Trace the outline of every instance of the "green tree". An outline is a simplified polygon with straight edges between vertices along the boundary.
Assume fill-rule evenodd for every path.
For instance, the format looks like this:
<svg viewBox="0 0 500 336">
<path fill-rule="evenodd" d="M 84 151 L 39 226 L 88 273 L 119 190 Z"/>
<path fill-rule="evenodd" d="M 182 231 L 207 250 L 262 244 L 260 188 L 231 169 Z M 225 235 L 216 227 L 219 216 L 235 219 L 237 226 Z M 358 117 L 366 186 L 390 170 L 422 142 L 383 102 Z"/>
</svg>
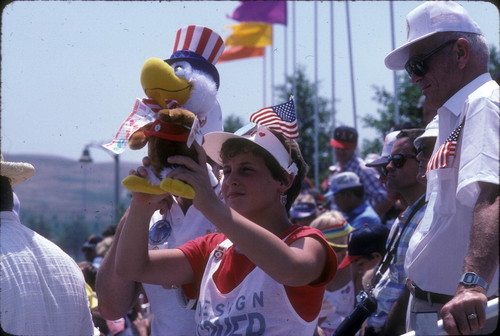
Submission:
<svg viewBox="0 0 500 336">
<path fill-rule="evenodd" d="M 233 114 L 230 115 L 224 119 L 224 131 L 227 132 L 233 133 L 244 125 L 244 123 L 240 117 Z"/>
<path fill-rule="evenodd" d="M 295 73 L 286 78 L 285 84 L 276 86 L 276 91 L 279 98 L 279 103 L 287 102 L 293 93 L 295 84 L 295 90 L 294 99 L 300 138 L 296 141 L 299 143 L 304 159 L 309 165 L 309 172 L 308 176 L 314 183 L 314 166 L 315 162 L 314 153 L 315 121 L 314 110 L 314 99 L 316 91 L 319 89 L 319 84 L 311 82 L 306 76 L 304 68 L 300 65 Z M 332 151 L 329 145 L 331 129 L 331 111 L 327 99 L 318 96 L 318 118 L 319 124 L 317 128 L 318 134 L 318 181 L 320 182 L 328 176 L 328 168 L 332 162 Z"/>
<path fill-rule="evenodd" d="M 496 80 L 500 85 L 500 55 L 496 47 L 494 46 L 490 46 L 489 70 L 494 80 Z"/>
<path fill-rule="evenodd" d="M 393 94 L 383 87 L 373 85 L 375 93 L 374 99 L 380 106 L 377 110 L 375 115 L 369 114 L 362 118 L 364 125 L 373 128 L 377 131 L 378 137 L 372 140 L 365 139 L 361 146 L 361 156 L 364 157 L 369 153 L 381 153 L 383 142 L 386 134 L 397 128 L 418 127 L 425 127 L 424 123 L 422 119 L 422 110 L 419 103 L 421 96 L 421 91 L 419 87 L 411 83 L 409 76 L 404 75 L 397 75 L 399 86 L 398 90 L 399 98 L 399 106 L 400 122 L 397 126 L 394 120 L 395 108 Z"/>
</svg>

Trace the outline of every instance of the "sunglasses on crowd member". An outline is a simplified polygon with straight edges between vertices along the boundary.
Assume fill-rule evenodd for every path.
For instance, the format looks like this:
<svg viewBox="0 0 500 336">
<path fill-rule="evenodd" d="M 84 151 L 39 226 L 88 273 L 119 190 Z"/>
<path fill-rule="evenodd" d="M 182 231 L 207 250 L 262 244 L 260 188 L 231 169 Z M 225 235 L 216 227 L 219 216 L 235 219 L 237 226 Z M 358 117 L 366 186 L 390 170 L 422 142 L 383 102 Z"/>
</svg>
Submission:
<svg viewBox="0 0 500 336">
<path fill-rule="evenodd" d="M 402 168 L 407 160 L 408 159 L 416 159 L 416 156 L 413 155 L 399 154 L 388 155 L 388 165 L 391 161 L 393 162 L 395 167 L 399 169 L 400 168 Z"/>
<path fill-rule="evenodd" d="M 409 58 L 405 65 L 405 69 L 408 73 L 410 77 L 414 75 L 421 77 L 428 71 L 426 63 L 430 58 L 443 49 L 447 46 L 456 42 L 457 38 L 446 42 L 441 45 L 427 54 L 425 55 L 416 55 Z"/>
<path fill-rule="evenodd" d="M 421 152 L 426 158 L 430 158 L 433 152 L 433 148 L 434 146 L 423 144 L 425 143 L 423 143 L 419 145 L 417 149 L 417 154 Z"/>
</svg>

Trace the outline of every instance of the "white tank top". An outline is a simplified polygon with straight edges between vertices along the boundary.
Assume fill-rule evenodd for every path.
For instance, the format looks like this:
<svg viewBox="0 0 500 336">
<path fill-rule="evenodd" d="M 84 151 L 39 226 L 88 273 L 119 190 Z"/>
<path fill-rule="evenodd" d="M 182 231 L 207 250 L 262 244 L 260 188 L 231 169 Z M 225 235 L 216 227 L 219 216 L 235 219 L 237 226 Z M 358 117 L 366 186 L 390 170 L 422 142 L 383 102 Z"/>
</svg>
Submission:
<svg viewBox="0 0 500 336">
<path fill-rule="evenodd" d="M 233 243 L 225 239 L 210 255 L 202 280 L 199 300 L 197 305 L 196 318 L 198 335 L 299 335 L 304 336 L 313 334 L 317 324 L 317 318 L 310 322 L 303 320 L 297 313 L 289 300 L 284 286 L 278 283 L 258 267 L 254 268 L 238 286 L 226 294 L 220 292 L 213 280 L 213 276 L 219 267 L 223 254 Z"/>
</svg>

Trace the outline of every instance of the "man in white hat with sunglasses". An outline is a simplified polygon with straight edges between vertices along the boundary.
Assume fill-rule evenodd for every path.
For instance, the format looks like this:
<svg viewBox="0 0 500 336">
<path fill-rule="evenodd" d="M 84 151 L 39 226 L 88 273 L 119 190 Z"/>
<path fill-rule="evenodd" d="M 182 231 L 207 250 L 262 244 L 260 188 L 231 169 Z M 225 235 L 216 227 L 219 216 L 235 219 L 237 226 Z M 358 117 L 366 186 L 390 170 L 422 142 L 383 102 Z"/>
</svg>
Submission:
<svg viewBox="0 0 500 336">
<path fill-rule="evenodd" d="M 451 334 L 491 333 L 496 326 L 496 319 L 486 321 L 485 308 L 488 298 L 498 295 L 499 169 L 499 87 L 488 72 L 489 49 L 479 25 L 471 18 L 461 5 L 452 1 L 429 1 L 418 6 L 407 15 L 407 42 L 387 55 L 384 62 L 389 69 L 407 71 L 413 83 L 420 87 L 429 107 L 438 109 L 439 129 L 434 152 L 427 166 L 427 198 L 429 202 L 425 215 L 410 241 L 405 263 L 411 295 L 407 314 L 407 330 L 424 331 L 435 335 L 436 319 L 442 317 L 445 330 Z"/>
<path fill-rule="evenodd" d="M 1 297 L 0 304 L 0 333 L 14 335 L 94 335 L 94 328 L 86 294 L 83 274 L 74 260 L 53 243 L 21 224 L 17 213 L 13 211 L 14 205 L 12 186 L 24 182 L 36 172 L 30 163 L 4 161 L 2 155 L 0 165 L 0 233 L 1 265 L 0 288 Z"/>
</svg>

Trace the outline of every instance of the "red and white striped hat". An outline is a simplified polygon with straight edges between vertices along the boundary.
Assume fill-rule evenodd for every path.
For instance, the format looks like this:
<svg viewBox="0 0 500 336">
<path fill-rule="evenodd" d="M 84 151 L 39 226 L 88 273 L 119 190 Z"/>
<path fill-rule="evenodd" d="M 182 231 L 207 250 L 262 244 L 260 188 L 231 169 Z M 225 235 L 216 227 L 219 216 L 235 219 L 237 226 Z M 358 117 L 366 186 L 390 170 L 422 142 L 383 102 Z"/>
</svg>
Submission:
<svg viewBox="0 0 500 336">
<path fill-rule="evenodd" d="M 214 31 L 206 27 L 194 25 L 190 25 L 178 30 L 176 36 L 172 56 L 168 59 L 164 61 L 171 64 L 177 61 L 188 61 L 194 68 L 207 71 L 213 78 L 219 88 L 219 75 L 215 67 L 215 65 L 223 51 L 225 46 L 222 38 Z"/>
</svg>

